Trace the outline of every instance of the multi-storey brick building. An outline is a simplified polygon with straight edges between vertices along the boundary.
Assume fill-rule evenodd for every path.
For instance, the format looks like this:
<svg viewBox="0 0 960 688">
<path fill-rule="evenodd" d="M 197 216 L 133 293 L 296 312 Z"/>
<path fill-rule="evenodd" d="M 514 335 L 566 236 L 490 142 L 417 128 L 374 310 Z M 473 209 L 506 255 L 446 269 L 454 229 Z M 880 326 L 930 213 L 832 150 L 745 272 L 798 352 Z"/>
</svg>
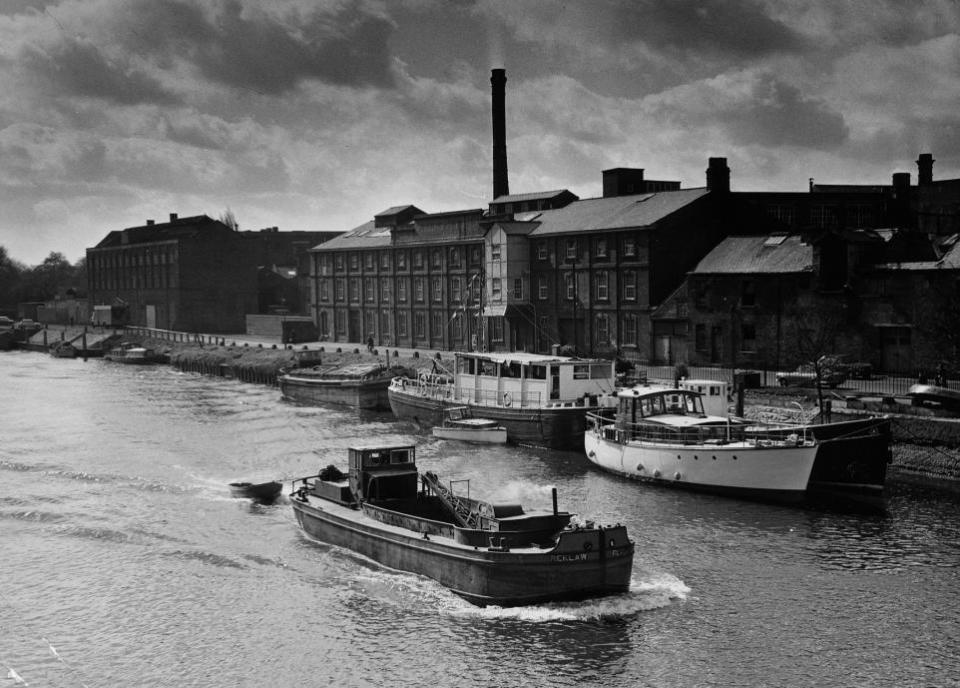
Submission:
<svg viewBox="0 0 960 688">
<path fill-rule="evenodd" d="M 97 246 L 87 250 L 88 288 L 90 305 L 126 303 L 130 324 L 157 328 L 218 333 L 244 332 L 246 314 L 258 312 L 258 268 L 267 265 L 297 263 L 299 252 L 337 233 L 313 232 L 278 232 L 275 227 L 259 232 L 239 232 L 205 215 L 183 218 L 171 213 L 169 222 L 158 224 L 149 219 L 145 225 L 110 232 Z"/>
<path fill-rule="evenodd" d="M 374 220 L 312 249 L 313 313 L 321 336 L 337 341 L 360 342 L 371 338 L 380 345 L 426 348 L 462 349 L 476 346 L 479 333 L 481 294 L 484 272 L 482 210 L 476 209 L 444 213 L 428 214 L 411 205 L 391 208 L 375 216 Z"/>
</svg>

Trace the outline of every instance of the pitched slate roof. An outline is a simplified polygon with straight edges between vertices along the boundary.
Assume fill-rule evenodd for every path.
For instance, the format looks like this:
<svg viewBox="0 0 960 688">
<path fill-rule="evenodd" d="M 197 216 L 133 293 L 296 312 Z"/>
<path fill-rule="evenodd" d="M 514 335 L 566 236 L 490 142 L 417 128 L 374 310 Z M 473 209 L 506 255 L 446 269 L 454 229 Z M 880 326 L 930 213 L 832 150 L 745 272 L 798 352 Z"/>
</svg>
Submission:
<svg viewBox="0 0 960 688">
<path fill-rule="evenodd" d="M 949 246 L 949 248 L 939 260 L 889 262 L 875 265 L 877 269 L 884 270 L 921 271 L 952 270 L 960 270 L 960 241 Z"/>
<path fill-rule="evenodd" d="M 813 253 L 812 246 L 803 243 L 798 235 L 762 235 L 760 236 L 739 236 L 727 237 L 696 265 L 690 274 L 769 274 L 798 273 L 813 270 Z"/>
<path fill-rule="evenodd" d="M 550 199 L 565 193 L 572 193 L 565 189 L 548 191 L 503 195 L 496 198 L 491 202 L 496 204 L 537 200 Z"/>
<path fill-rule="evenodd" d="M 110 231 L 94 248 L 109 248 L 126 245 L 166 241 L 196 237 L 203 233 L 218 232 L 230 237 L 240 237 L 239 233 L 235 232 L 218 220 L 213 219 L 206 215 L 199 215 L 190 217 L 178 218 L 170 222 L 151 224 Z"/>
<path fill-rule="evenodd" d="M 318 250 L 355 249 L 389 247 L 391 243 L 391 227 L 375 227 L 375 221 L 371 220 L 355 228 L 315 246 L 310 250 Z"/>
<path fill-rule="evenodd" d="M 540 236 L 589 231 L 648 227 L 705 196 L 710 192 L 706 188 L 671 191 L 604 198 L 578 200 L 562 208 L 544 211 L 524 218 L 539 221 L 540 225 L 530 236 Z"/>
</svg>

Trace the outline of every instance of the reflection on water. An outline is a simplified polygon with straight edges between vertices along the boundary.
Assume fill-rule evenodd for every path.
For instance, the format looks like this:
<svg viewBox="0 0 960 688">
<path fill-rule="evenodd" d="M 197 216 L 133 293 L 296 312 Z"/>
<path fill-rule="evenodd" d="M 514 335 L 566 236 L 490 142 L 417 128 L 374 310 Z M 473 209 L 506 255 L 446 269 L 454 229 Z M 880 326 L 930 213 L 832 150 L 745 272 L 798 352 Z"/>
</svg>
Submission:
<svg viewBox="0 0 960 688">
<path fill-rule="evenodd" d="M 960 610 L 954 582 L 960 554 L 960 499 L 935 492 L 899 488 L 890 492 L 885 513 L 850 513 L 769 505 L 645 486 L 597 470 L 579 453 L 519 447 L 482 447 L 441 441 L 381 413 L 295 406 L 282 401 L 276 389 L 183 373 L 161 366 L 133 370 L 99 361 L 64 361 L 39 354 L 0 354 L 0 413 L 4 431 L 0 459 L 0 677 L 13 670 L 31 685 L 429 685 L 550 686 L 832 685 L 842 675 L 850 685 L 945 685 L 960 669 L 953 647 Z M 427 579 L 386 569 L 349 551 L 312 542 L 299 531 L 286 498 L 270 506 L 230 497 L 228 482 L 294 479 L 332 463 L 345 468 L 347 446 L 371 442 L 417 444 L 420 468 L 437 472 L 442 480 L 469 479 L 472 497 L 552 509 L 551 487 L 558 490 L 560 508 L 600 522 L 625 523 L 637 547 L 631 592 L 600 600 L 507 609 L 474 607 Z M 905 638 L 923 640 L 922 662 Z"/>
</svg>

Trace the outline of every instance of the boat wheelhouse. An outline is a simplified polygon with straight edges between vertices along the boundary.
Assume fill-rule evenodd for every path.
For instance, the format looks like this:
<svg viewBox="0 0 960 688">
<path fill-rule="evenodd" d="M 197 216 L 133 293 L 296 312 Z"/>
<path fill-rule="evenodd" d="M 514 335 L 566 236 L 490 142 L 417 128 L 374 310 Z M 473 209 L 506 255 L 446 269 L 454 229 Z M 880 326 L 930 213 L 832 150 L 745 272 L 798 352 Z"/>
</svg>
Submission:
<svg viewBox="0 0 960 688">
<path fill-rule="evenodd" d="M 602 396 L 614 390 L 614 361 L 601 359 L 586 359 L 519 352 L 456 352 L 453 371 L 435 365 L 434 371 L 421 373 L 416 377 L 395 377 L 387 391 L 391 408 L 399 420 L 411 420 L 428 427 L 443 425 L 445 409 L 452 406 L 467 406 L 476 416 L 491 419 L 507 428 L 508 441 L 557 448 L 578 448 L 586 425 L 585 413 L 598 408 Z"/>
</svg>

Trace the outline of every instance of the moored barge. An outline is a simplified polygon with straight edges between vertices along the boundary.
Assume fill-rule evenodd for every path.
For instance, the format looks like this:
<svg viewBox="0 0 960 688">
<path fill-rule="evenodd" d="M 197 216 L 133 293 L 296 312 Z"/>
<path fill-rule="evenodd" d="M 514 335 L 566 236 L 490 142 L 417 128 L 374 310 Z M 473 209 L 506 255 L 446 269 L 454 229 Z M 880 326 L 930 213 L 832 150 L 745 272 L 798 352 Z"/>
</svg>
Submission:
<svg viewBox="0 0 960 688">
<path fill-rule="evenodd" d="M 398 376 L 391 381 L 388 391 L 390 407 L 399 420 L 411 420 L 424 427 L 442 426 L 447 408 L 468 407 L 473 415 L 489 419 L 506 428 L 508 442 L 560 449 L 578 449 L 582 444 L 587 412 L 598 409 L 599 398 L 615 389 L 614 362 L 610 360 L 588 359 L 517 352 L 456 352 L 454 371 L 438 369 L 415 376 Z"/>
</svg>

